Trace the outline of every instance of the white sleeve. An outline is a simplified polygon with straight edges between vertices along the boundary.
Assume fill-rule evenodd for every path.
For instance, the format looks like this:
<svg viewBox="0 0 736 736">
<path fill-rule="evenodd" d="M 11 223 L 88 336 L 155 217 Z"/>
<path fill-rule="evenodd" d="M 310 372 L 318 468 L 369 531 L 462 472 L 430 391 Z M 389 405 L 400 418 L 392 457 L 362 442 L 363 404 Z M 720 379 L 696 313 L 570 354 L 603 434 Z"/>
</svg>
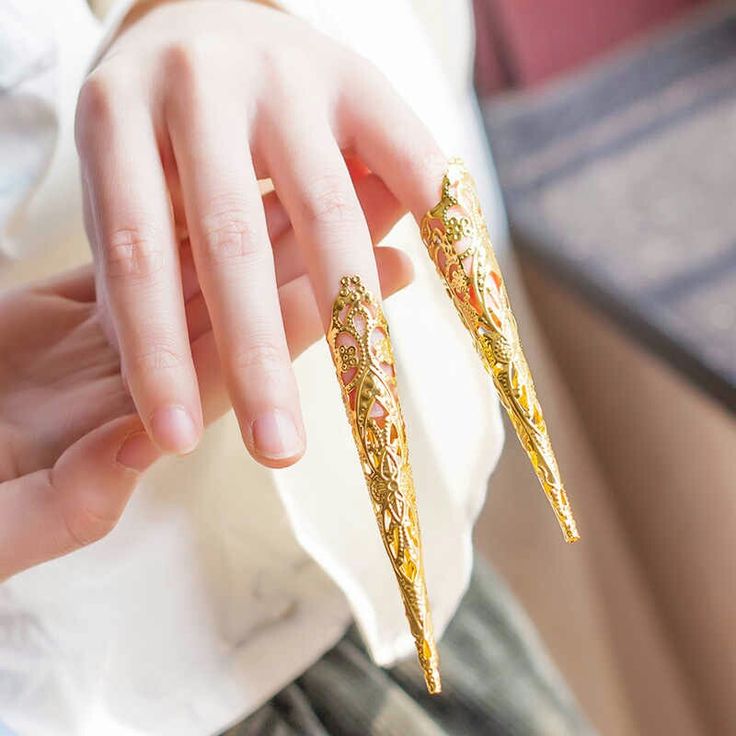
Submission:
<svg viewBox="0 0 736 736">
<path fill-rule="evenodd" d="M 118 0 L 103 25 L 95 18 L 84 0 L 5 0 L 0 6 L 0 159 L 3 163 L 0 175 L 0 258 L 17 260 L 22 257 L 72 244 L 76 252 L 84 245 L 78 167 L 73 138 L 74 113 L 79 87 L 94 56 L 135 0 Z M 65 266 L 65 258 L 59 256 L 54 263 Z"/>
<path fill-rule="evenodd" d="M 19 0 L 9 0 L 0 6 L 0 159 L 2 166 L 0 173 L 0 253 L 5 256 L 15 255 L 16 251 L 6 236 L 10 223 L 17 218 L 50 165 L 58 134 L 58 121 L 55 100 L 57 84 L 58 48 L 51 29 L 41 16 Z"/>
</svg>

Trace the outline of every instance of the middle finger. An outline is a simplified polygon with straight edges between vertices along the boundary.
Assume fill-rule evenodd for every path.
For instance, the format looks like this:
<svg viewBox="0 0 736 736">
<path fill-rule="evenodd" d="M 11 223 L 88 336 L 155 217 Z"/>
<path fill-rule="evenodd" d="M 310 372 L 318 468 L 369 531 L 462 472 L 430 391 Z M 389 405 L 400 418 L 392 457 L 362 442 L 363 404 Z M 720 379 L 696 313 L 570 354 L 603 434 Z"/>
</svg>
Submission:
<svg viewBox="0 0 736 736">
<path fill-rule="evenodd" d="M 210 100 L 206 89 L 189 80 L 177 93 L 168 112 L 168 124 L 180 177 L 196 270 L 209 311 L 227 385 L 245 443 L 256 460 L 274 468 L 293 463 L 304 451 L 304 435 L 296 384 L 282 322 L 270 243 L 260 194 L 248 146 L 247 114 L 234 103 L 235 96 L 220 95 Z"/>
</svg>

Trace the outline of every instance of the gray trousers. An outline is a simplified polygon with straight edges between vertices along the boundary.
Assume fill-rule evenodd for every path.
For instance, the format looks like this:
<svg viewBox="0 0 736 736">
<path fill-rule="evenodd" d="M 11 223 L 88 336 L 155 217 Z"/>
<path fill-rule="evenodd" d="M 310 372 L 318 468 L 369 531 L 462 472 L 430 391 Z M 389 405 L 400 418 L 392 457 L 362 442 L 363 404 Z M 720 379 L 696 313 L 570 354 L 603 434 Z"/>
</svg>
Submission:
<svg viewBox="0 0 736 736">
<path fill-rule="evenodd" d="M 564 682 L 547 657 L 534 630 L 501 581 L 481 562 L 476 560 L 471 585 L 440 644 L 443 691 L 439 696 L 427 696 L 419 667 L 413 657 L 390 669 L 381 669 L 371 661 L 354 629 L 305 673 L 241 723 L 228 730 L 223 736 L 590 736 L 593 729 L 585 722 Z"/>
</svg>

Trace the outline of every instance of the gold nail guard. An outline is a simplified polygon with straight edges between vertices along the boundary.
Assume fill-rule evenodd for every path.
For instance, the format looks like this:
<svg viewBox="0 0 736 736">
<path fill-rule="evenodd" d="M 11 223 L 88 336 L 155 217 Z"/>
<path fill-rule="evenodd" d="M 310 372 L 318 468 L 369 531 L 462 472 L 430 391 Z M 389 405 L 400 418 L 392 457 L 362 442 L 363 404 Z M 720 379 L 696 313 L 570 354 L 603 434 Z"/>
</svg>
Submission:
<svg viewBox="0 0 736 736">
<path fill-rule="evenodd" d="M 579 538 L 575 520 L 561 478 L 531 374 L 521 346 L 516 323 L 481 208 L 474 181 L 460 159 L 451 159 L 443 179 L 440 202 L 424 216 L 421 223 L 421 236 L 463 323 L 472 336 L 476 348 L 514 427 L 557 518 L 567 542 L 576 542 Z"/>
<path fill-rule="evenodd" d="M 336 369 L 344 404 L 360 459 L 382 540 L 397 579 L 405 611 L 414 640 L 428 691 L 433 694 L 441 691 L 438 656 L 433 631 L 425 579 L 415 491 L 409 461 L 405 425 L 398 396 L 395 365 L 387 323 L 381 307 L 357 276 L 343 277 L 334 305 L 327 337 Z"/>
</svg>

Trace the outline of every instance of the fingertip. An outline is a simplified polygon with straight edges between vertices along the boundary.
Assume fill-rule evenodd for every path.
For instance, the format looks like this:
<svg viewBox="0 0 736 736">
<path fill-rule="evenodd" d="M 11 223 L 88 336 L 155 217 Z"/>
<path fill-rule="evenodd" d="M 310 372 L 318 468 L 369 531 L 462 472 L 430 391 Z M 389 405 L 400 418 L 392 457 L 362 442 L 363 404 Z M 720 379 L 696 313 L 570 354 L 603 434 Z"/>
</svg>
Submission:
<svg viewBox="0 0 736 736">
<path fill-rule="evenodd" d="M 415 279 L 415 269 L 413 261 L 409 254 L 401 249 L 393 248 L 392 250 L 401 264 L 401 274 L 407 285 Z"/>
<path fill-rule="evenodd" d="M 276 470 L 286 468 L 296 464 L 304 455 L 305 450 L 304 448 L 295 455 L 283 458 L 272 458 L 260 456 L 256 454 L 253 454 L 254 459 L 260 464 L 267 468 Z"/>
<path fill-rule="evenodd" d="M 149 423 L 151 437 L 161 451 L 168 453 L 182 455 L 192 452 L 198 444 L 201 432 L 200 425 L 194 419 L 189 411 L 183 405 L 168 405 L 157 409 L 151 416 Z"/>
<path fill-rule="evenodd" d="M 283 468 L 295 464 L 303 455 L 305 450 L 304 433 L 290 412 L 280 409 L 270 409 L 258 416 L 253 422 L 250 428 L 250 440 L 249 445 L 252 449 L 251 453 L 258 462 L 270 468 Z"/>
<path fill-rule="evenodd" d="M 411 284 L 415 276 L 414 264 L 410 256 L 401 249 L 390 247 L 376 248 L 376 257 L 382 294 L 385 297 L 393 294 Z"/>
<path fill-rule="evenodd" d="M 148 469 L 159 457 L 160 453 L 143 429 L 132 433 L 127 436 L 121 445 L 116 456 L 116 462 L 127 470 L 132 470 L 137 473 L 141 473 Z"/>
</svg>

